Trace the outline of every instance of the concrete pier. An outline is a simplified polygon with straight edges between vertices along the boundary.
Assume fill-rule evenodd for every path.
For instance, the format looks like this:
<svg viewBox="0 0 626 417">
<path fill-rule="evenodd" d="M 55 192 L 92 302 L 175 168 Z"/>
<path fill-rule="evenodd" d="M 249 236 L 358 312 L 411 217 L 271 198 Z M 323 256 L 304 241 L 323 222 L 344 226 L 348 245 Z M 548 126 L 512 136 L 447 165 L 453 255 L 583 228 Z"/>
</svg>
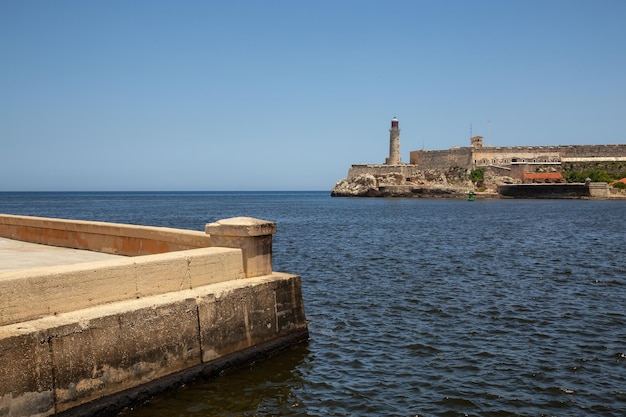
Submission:
<svg viewBox="0 0 626 417">
<path fill-rule="evenodd" d="M 0 238 L 0 271 L 16 269 L 25 269 L 37 267 L 65 265 L 69 265 L 79 263 L 122 258 L 122 256 L 85 250 L 64 248 L 32 243 L 4 238 Z"/>
<path fill-rule="evenodd" d="M 0 277 L 0 416 L 87 416 L 122 407 L 151 393 L 202 374 L 212 373 L 236 363 L 306 340 L 308 336 L 299 276 L 271 271 L 271 236 L 276 230 L 275 223 L 249 218 L 228 219 L 208 225 L 205 232 L 92 222 L 0 215 Z M 58 265 L 53 262 L 57 254 L 64 260 Z"/>
</svg>

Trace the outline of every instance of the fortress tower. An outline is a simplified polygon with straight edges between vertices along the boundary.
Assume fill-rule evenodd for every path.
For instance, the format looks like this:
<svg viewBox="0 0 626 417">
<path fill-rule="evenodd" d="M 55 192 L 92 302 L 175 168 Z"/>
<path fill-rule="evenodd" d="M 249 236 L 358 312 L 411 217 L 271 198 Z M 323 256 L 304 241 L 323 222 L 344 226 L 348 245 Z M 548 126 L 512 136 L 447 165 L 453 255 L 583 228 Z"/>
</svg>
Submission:
<svg viewBox="0 0 626 417">
<path fill-rule="evenodd" d="M 471 137 L 471 147 L 474 148 L 482 148 L 483 146 L 483 137 L 481 136 L 473 136 L 475 137 Z"/>
<path fill-rule="evenodd" d="M 398 123 L 398 118 L 394 117 L 391 122 L 390 137 L 390 149 L 389 156 L 386 161 L 387 165 L 401 165 L 400 150 L 400 131 Z"/>
</svg>

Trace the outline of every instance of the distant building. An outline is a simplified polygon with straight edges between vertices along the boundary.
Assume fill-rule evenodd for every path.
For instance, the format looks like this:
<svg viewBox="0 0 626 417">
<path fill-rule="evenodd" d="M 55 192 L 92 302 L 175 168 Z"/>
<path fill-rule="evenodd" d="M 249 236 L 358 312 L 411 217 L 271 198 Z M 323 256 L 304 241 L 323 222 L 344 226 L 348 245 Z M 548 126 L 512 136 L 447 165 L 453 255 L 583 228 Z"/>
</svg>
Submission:
<svg viewBox="0 0 626 417">
<path fill-rule="evenodd" d="M 565 181 L 561 173 L 557 172 L 551 172 L 545 173 L 523 173 L 523 183 L 561 183 Z"/>
</svg>

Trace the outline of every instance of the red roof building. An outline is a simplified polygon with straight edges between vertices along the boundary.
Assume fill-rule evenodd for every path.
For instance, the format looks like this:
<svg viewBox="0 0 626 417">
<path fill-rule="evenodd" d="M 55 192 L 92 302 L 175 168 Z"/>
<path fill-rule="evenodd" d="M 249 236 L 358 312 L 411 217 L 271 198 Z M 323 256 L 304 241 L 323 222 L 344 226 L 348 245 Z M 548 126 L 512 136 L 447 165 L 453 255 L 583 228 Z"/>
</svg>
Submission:
<svg viewBox="0 0 626 417">
<path fill-rule="evenodd" d="M 523 183 L 559 183 L 564 181 L 561 173 L 555 172 L 550 173 L 523 173 Z"/>
</svg>

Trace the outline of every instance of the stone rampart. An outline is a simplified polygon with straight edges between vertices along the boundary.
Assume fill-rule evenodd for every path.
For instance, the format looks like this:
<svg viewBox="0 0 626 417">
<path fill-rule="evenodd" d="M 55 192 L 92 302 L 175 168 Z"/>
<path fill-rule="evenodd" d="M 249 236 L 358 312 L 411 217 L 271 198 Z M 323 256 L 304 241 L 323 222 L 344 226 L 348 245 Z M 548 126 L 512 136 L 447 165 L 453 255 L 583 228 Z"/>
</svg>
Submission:
<svg viewBox="0 0 626 417">
<path fill-rule="evenodd" d="M 405 178 L 413 177 L 417 171 L 417 167 L 405 164 L 401 165 L 368 164 L 368 165 L 362 164 L 364 165 L 352 165 L 349 169 L 347 179 L 348 181 L 352 181 L 358 177 L 363 175 L 370 174 L 378 176 L 385 176 L 398 174 Z"/>
<path fill-rule="evenodd" d="M 410 152 L 410 163 L 417 166 L 422 169 L 446 170 L 452 167 L 469 167 L 471 164 L 472 153 L 470 148 L 455 148 L 447 150 L 441 150 L 427 151 L 423 150 Z"/>
<path fill-rule="evenodd" d="M 560 164 L 560 158 L 557 147 L 486 147 L 473 150 L 472 163 L 478 166 L 487 166 L 494 165 L 496 166 L 509 165 L 517 163 L 523 163 L 532 164 L 536 163 L 549 164 Z"/>
<path fill-rule="evenodd" d="M 614 145 L 579 145 L 557 146 L 517 146 L 507 147 L 455 148 L 447 150 L 414 151 L 410 152 L 410 163 L 417 165 L 422 169 L 437 169 L 444 170 L 455 166 L 468 167 L 472 166 L 509 165 L 515 163 L 526 163 L 559 164 L 567 162 L 573 163 L 626 162 L 626 145 L 622 144 Z"/>
<path fill-rule="evenodd" d="M 601 158 L 605 160 L 612 160 L 617 157 L 619 160 L 626 161 L 626 144 L 609 144 L 607 145 L 581 145 L 559 146 L 558 148 L 561 158 L 567 159 L 574 158 Z"/>
<path fill-rule="evenodd" d="M 307 326 L 302 299 L 300 278 L 296 275 L 273 272 L 271 268 L 271 236 L 276 230 L 274 223 L 250 218 L 227 219 L 207 226 L 212 235 L 169 229 L 4 215 L 0 217 L 0 237 L 26 238 L 44 243 L 35 230 L 64 246 L 97 250 L 99 240 L 104 251 L 123 247 L 110 244 L 115 236 L 135 241 L 136 253 L 142 253 L 146 241 L 154 242 L 156 247 L 164 247 L 158 242 L 165 242 L 172 247 L 187 247 L 191 241 L 209 246 L 221 241 L 225 247 L 216 246 L 55 267 L 0 271 L 0 416 L 91 416 L 103 410 L 116 410 L 151 393 L 188 380 L 201 373 L 208 373 L 308 338 Z M 181 235 L 180 243 L 173 237 Z"/>
</svg>

